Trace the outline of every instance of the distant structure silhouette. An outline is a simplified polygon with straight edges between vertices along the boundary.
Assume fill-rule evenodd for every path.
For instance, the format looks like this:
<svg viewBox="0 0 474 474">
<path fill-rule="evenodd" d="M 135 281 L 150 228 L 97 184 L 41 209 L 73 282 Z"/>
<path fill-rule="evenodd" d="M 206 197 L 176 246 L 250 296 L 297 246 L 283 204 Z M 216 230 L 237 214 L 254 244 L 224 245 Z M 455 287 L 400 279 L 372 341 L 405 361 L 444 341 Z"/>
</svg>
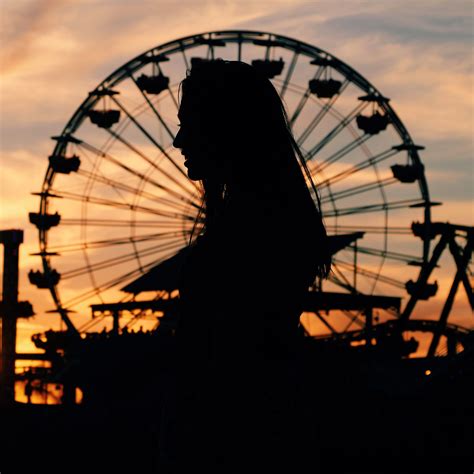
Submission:
<svg viewBox="0 0 474 474">
<path fill-rule="evenodd" d="M 431 200 L 423 165 L 418 152 L 425 147 L 416 144 L 384 95 L 349 65 L 316 46 L 271 32 L 230 30 L 195 34 L 151 48 L 117 69 L 91 91 L 55 140 L 41 188 L 39 210 L 29 213 L 30 222 L 37 228 L 41 270 L 31 270 L 27 275 L 34 287 L 51 292 L 53 308 L 65 325 L 65 333 L 56 337 L 38 336 L 34 342 L 49 353 L 67 354 L 84 335 L 85 347 L 89 347 L 88 333 L 110 318 L 113 334 L 119 335 L 121 326 L 153 314 L 156 331 L 174 333 L 179 269 L 190 248 L 187 242 L 198 234 L 223 202 L 220 186 L 207 179 L 207 214 L 199 213 L 204 190 L 201 182 L 190 179 L 177 149 L 171 150 L 177 128 L 174 118 L 179 107 L 179 82 L 187 68 L 214 61 L 216 50 L 223 57 L 246 61 L 273 84 L 285 105 L 293 135 L 305 158 L 300 163 L 305 174 L 318 177 L 318 193 L 309 189 L 324 218 L 334 270 L 326 281 L 318 278 L 304 297 L 305 325 L 309 335 L 319 338 L 317 342 L 356 347 L 362 340 L 373 346 L 379 333 L 395 334 L 395 341 L 407 328 L 393 329 L 391 322 L 400 317 L 425 331 L 430 326 L 410 317 L 417 302 L 435 297 L 438 285 L 426 279 L 433 240 L 431 208 L 442 203 Z M 241 123 L 241 130 L 253 137 L 239 136 L 227 148 L 235 149 L 240 142 L 252 143 L 268 156 L 262 124 L 250 116 Z M 72 395 L 77 387 L 83 392 L 97 366 L 81 363 L 79 372 L 68 378 L 68 390 Z M 278 160 L 252 160 L 253 174 L 259 166 L 267 190 L 276 171 L 262 167 L 282 169 Z M 90 305 L 93 320 L 80 327 L 75 324 L 73 314 Z M 68 298 L 62 292 L 69 279 L 80 287 L 86 278 L 84 290 Z M 263 104 L 260 97 L 247 100 L 234 80 L 232 95 L 245 103 Z M 450 339 L 450 352 L 457 353 L 462 348 L 463 330 Z M 430 353 L 444 354 L 444 338 L 435 337 Z M 62 245 L 54 239 L 66 227 L 72 238 Z M 93 383 L 84 401 L 107 388 Z M 139 100 L 145 108 L 129 109 L 125 102 Z M 444 332 L 447 310 L 436 333 Z M 408 293 L 410 301 L 402 310 L 402 298 Z M 200 151 L 209 146 L 209 140 L 201 139 Z M 159 153 L 154 159 L 145 143 Z M 412 344 L 396 355 L 405 357 Z M 87 159 L 89 151 L 97 157 L 93 163 Z M 128 294 L 116 301 L 118 291 Z M 61 260 L 61 272 L 54 266 Z"/>
<path fill-rule="evenodd" d="M 15 279 L 4 272 L 3 316 L 4 348 L 12 382 L 24 383 L 26 404 L 15 402 L 14 411 L 2 413 L 2 465 L 33 470 L 53 445 L 57 469 L 69 466 L 88 472 L 91 460 L 103 472 L 281 472 L 365 472 L 387 468 L 403 473 L 409 461 L 420 471 L 472 472 L 474 330 L 457 325 L 455 301 L 463 287 L 473 309 L 472 268 L 473 226 L 432 221 L 432 208 L 443 204 L 432 199 L 420 150 L 387 98 L 368 79 L 329 52 L 293 38 L 263 31 L 229 30 L 194 34 L 152 47 L 116 69 L 91 90 L 56 137 L 38 193 L 39 207 L 28 216 L 38 235 L 39 269 L 28 272 L 30 284 L 52 295 L 53 308 L 46 313 L 59 315 L 64 326 L 32 335 L 32 341 L 42 353 L 13 352 L 14 315 L 30 316 L 28 305 L 16 304 Z M 456 265 L 446 301 L 436 300 L 438 282 L 432 280 L 444 254 L 450 253 Z M 47 362 L 14 373 L 14 360 Z M 36 434 L 24 457 L 24 432 Z M 83 325 L 77 316 L 90 306 L 92 318 Z M 442 306 L 438 320 L 432 319 L 433 302 Z M 298 331 L 298 315 L 302 308 L 305 333 Z M 87 455 L 76 454 L 87 438 Z M 175 118 L 178 111 L 182 126 L 178 136 Z M 13 384 L 8 384 L 9 399 L 13 401 Z M 309 176 L 318 177 L 316 190 Z M 430 314 L 423 320 L 423 305 Z"/>
<path fill-rule="evenodd" d="M 195 64 L 182 83 L 182 99 L 178 115 L 182 125 L 172 145 L 181 149 L 190 180 L 202 180 L 204 188 L 205 227 L 190 243 L 191 249 L 183 266 L 180 284 L 180 316 L 177 332 L 177 379 L 176 390 L 174 456 L 179 467 L 184 459 L 201 459 L 204 466 L 220 466 L 232 469 L 260 461 L 266 465 L 272 457 L 280 466 L 285 454 L 289 463 L 298 457 L 298 432 L 296 360 L 300 317 L 304 295 L 317 276 L 328 277 L 331 261 L 327 236 L 320 211 L 312 198 L 298 161 L 304 166 L 304 160 L 292 135 L 281 99 L 271 82 L 253 67 L 241 61 L 220 60 Z"/>
</svg>

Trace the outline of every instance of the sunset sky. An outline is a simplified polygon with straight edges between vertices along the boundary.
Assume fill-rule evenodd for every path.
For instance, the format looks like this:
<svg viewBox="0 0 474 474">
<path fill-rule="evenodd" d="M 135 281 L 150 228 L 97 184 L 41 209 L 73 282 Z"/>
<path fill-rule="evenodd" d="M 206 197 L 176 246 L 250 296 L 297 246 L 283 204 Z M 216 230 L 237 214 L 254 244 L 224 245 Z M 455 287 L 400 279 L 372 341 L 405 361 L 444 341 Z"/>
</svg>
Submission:
<svg viewBox="0 0 474 474">
<path fill-rule="evenodd" d="M 66 123 L 91 90 L 112 72 L 132 58 L 153 47 L 189 35 L 219 30 L 256 30 L 288 36 L 323 49 L 349 65 L 372 83 L 386 96 L 416 143 L 426 148 L 419 153 L 424 165 L 432 200 L 441 201 L 444 205 L 433 208 L 433 220 L 473 226 L 473 108 L 474 2 L 461 0 L 372 0 L 310 1 L 288 0 L 273 1 L 199 0 L 176 1 L 84 0 L 2 0 L 0 7 L 1 43 L 0 116 L 1 132 L 0 220 L 2 229 L 17 228 L 25 230 L 20 256 L 20 299 L 33 303 L 36 317 L 19 323 L 18 352 L 34 351 L 34 346 L 29 339 L 32 333 L 58 327 L 58 316 L 44 313 L 53 307 L 51 296 L 44 290 L 39 290 L 29 283 L 27 276 L 29 269 L 40 269 L 40 259 L 29 254 L 38 250 L 37 229 L 28 221 L 28 212 L 38 210 L 38 197 L 30 194 L 40 190 L 54 143 L 50 137 L 61 133 Z M 439 314 L 454 273 L 450 255 L 446 255 L 434 275 L 441 287 L 435 298 L 417 307 L 416 316 Z M 461 288 L 450 322 L 474 328 L 474 321 Z"/>
</svg>

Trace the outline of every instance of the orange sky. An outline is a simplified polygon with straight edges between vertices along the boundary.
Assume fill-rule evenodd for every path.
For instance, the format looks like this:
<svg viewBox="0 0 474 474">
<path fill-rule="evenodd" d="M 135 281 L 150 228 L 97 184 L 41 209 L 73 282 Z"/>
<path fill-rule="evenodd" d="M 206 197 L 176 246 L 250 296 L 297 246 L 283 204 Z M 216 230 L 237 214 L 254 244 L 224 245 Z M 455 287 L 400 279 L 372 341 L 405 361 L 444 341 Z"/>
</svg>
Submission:
<svg viewBox="0 0 474 474">
<path fill-rule="evenodd" d="M 38 211 L 38 198 L 30 193 L 39 191 L 53 146 L 51 136 L 60 134 L 64 126 L 83 100 L 106 76 L 133 57 L 155 46 L 193 33 L 229 29 L 244 29 L 266 31 L 295 38 L 328 51 L 363 75 L 386 96 L 416 143 L 427 147 L 419 153 L 425 166 L 431 198 L 444 204 L 433 209 L 433 220 L 473 225 L 472 189 L 473 167 L 473 86 L 472 37 L 473 3 L 466 1 L 421 1 L 373 2 L 353 0 L 340 2 L 320 1 L 191 1 L 183 2 L 165 1 L 149 2 L 70 0 L 3 0 L 1 7 L 0 117 L 1 133 L 0 220 L 2 229 L 19 228 L 24 230 L 25 237 L 20 256 L 20 299 L 31 301 L 36 313 L 35 318 L 19 322 L 18 352 L 33 351 L 30 335 L 52 327 L 58 329 L 58 317 L 46 314 L 54 306 L 49 294 L 32 286 L 27 279 L 28 270 L 40 268 L 40 259 L 29 254 L 38 250 L 37 231 L 28 221 L 28 211 Z M 441 286 L 436 297 L 415 310 L 416 317 L 433 317 L 438 314 L 454 274 L 450 256 L 446 256 L 433 276 Z M 474 328 L 474 319 L 461 289 L 450 321 Z"/>
</svg>

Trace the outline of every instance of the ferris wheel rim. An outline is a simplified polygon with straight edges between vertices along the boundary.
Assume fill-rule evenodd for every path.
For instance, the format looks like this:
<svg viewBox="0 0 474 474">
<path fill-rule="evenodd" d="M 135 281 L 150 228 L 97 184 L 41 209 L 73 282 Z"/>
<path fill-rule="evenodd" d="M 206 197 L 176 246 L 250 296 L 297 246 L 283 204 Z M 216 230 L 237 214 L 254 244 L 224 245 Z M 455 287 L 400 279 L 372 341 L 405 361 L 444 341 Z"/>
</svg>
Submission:
<svg viewBox="0 0 474 474">
<path fill-rule="evenodd" d="M 347 78 L 345 72 L 350 72 L 352 77 L 356 77 L 358 86 L 364 85 L 364 90 L 383 97 L 381 93 L 366 79 L 348 65 L 330 53 L 319 48 L 296 39 L 273 33 L 250 30 L 219 30 L 186 36 L 152 48 L 134 58 L 118 68 L 103 80 L 89 95 L 78 108 L 66 125 L 60 135 L 53 152 L 55 154 L 61 154 L 68 146 L 68 138 L 72 137 L 86 117 L 86 112 L 95 105 L 99 98 L 94 92 L 117 85 L 128 76 L 145 65 L 149 54 L 156 54 L 173 45 L 179 45 L 182 51 L 189 49 L 193 44 L 182 46 L 185 41 L 197 41 L 196 45 L 201 45 L 198 41 L 208 35 L 209 39 L 213 36 L 232 34 L 237 35 L 233 38 L 221 38 L 226 41 L 233 42 L 239 40 L 243 43 L 252 41 L 251 37 L 247 39 L 241 35 L 246 34 L 260 36 L 267 35 L 276 39 L 282 39 L 289 42 L 286 46 L 290 49 L 289 45 L 302 46 L 311 51 L 323 54 L 332 61 L 331 66 Z M 403 145 L 410 146 L 415 146 L 408 132 L 394 110 L 387 102 L 383 102 L 382 107 L 386 113 L 390 115 L 391 123 L 397 125 L 396 130 L 403 140 Z M 49 165 L 43 183 L 43 192 L 40 205 L 40 213 L 48 213 L 48 192 L 54 180 L 55 173 Z M 425 205 L 425 224 L 429 225 L 431 220 L 429 193 L 424 171 L 418 181 L 422 198 L 429 205 Z M 51 269 L 47 246 L 47 231 L 39 231 L 40 237 L 43 265 L 44 271 Z M 414 162 L 423 165 L 415 147 L 410 152 L 410 157 Z M 54 292 L 53 298 L 57 303 L 59 299 L 55 287 Z M 132 71 L 130 65 L 136 65 Z"/>
</svg>

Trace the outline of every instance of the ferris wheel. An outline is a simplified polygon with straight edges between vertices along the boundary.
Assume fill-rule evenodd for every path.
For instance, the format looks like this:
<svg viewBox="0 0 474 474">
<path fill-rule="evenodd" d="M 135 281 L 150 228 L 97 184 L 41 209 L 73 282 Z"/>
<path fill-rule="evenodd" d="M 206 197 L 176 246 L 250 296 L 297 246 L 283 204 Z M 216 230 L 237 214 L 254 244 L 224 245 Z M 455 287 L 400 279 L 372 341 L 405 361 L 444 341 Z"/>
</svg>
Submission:
<svg viewBox="0 0 474 474">
<path fill-rule="evenodd" d="M 89 93 L 59 135 L 52 137 L 55 141 L 41 189 L 39 211 L 30 213 L 30 222 L 38 228 L 42 270 L 31 271 L 29 276 L 32 283 L 51 292 L 55 309 L 70 330 L 86 331 L 91 325 L 83 319 L 92 305 L 162 298 L 163 290 L 126 293 L 123 289 L 184 249 L 194 228 L 204 225 L 198 216 L 204 192 L 200 184 L 188 179 L 181 155 L 172 145 L 178 126 L 179 84 L 194 63 L 219 58 L 244 61 L 256 67 L 271 80 L 284 102 L 295 138 L 303 153 L 309 170 L 319 191 L 325 224 L 334 244 L 333 271 L 329 279 L 315 284 L 318 291 L 403 297 L 410 292 L 428 258 L 431 239 L 413 236 L 412 224 L 429 227 L 431 207 L 438 204 L 430 200 L 424 168 L 418 152 L 425 147 L 415 144 L 386 97 L 358 72 L 328 52 L 298 40 L 267 32 L 231 30 L 208 32 L 184 37 L 150 49 L 118 68 Z M 360 324 L 360 312 L 344 310 L 330 326 L 343 333 Z M 379 318 L 394 319 L 394 311 L 386 310 Z"/>
</svg>

